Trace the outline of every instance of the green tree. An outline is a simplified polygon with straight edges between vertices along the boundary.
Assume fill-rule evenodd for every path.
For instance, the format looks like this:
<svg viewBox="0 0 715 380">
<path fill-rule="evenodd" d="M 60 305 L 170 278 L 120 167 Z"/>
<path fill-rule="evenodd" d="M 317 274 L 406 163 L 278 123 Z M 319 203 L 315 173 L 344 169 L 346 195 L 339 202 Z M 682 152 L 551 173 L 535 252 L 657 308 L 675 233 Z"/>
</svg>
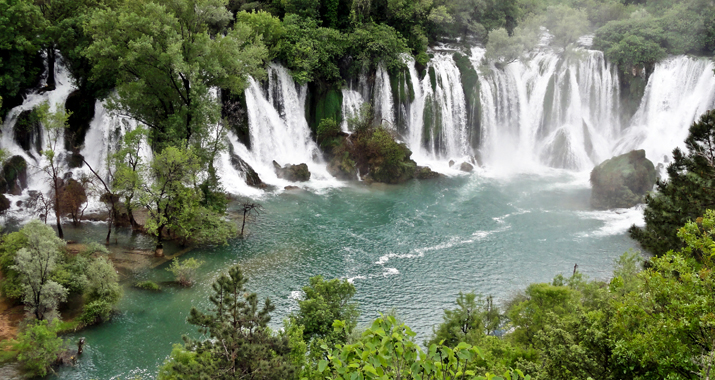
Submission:
<svg viewBox="0 0 715 380">
<path fill-rule="evenodd" d="M 143 181 L 142 175 L 145 171 L 145 167 L 146 163 L 143 161 L 141 152 L 143 140 L 147 135 L 147 131 L 143 127 L 139 126 L 124 134 L 115 153 L 107 157 L 107 168 L 114 168 L 112 179 L 109 186 L 118 199 L 122 199 L 131 225 L 135 229 L 138 225 L 134 217 L 133 210 L 139 205 L 138 198 Z"/>
<path fill-rule="evenodd" d="M 649 268 L 638 274 L 642 281 L 639 291 L 626 294 L 625 299 L 618 305 L 616 326 L 622 338 L 615 345 L 613 357 L 625 368 L 631 369 L 632 373 L 625 373 L 628 377 L 645 379 L 668 378 L 677 379 L 710 378 L 715 364 L 715 277 L 713 266 L 715 255 L 713 240 L 715 221 L 715 211 L 707 210 L 704 217 L 696 222 L 689 222 L 676 233 L 686 246 L 683 250 L 669 252 L 661 257 L 651 258 Z"/>
<path fill-rule="evenodd" d="M 22 275 L 23 291 L 23 301 L 29 313 L 33 315 L 38 321 L 54 317 L 59 303 L 65 300 L 67 293 L 67 289 L 51 279 L 51 275 L 57 264 L 60 254 L 60 250 L 64 245 L 64 241 L 56 236 L 52 228 L 36 220 L 32 220 L 20 230 L 27 237 L 27 246 L 18 250 L 15 259 L 15 264 L 12 268 Z"/>
<path fill-rule="evenodd" d="M 475 344 L 480 341 L 482 337 L 495 332 L 500 326 L 501 314 L 497 306 L 493 302 L 492 296 L 486 298 L 486 299 L 471 292 L 466 294 L 460 292 L 456 301 L 458 308 L 451 310 L 445 310 L 443 318 L 444 322 L 437 327 L 433 332 L 433 336 L 425 345 L 438 344 L 443 344 L 449 347 L 455 347 L 461 342 L 466 342 L 471 344 Z"/>
<path fill-rule="evenodd" d="M 258 296 L 254 293 L 247 293 L 245 286 L 247 280 L 243 275 L 238 265 L 229 269 L 228 275 L 221 275 L 213 285 L 213 293 L 209 299 L 212 305 L 209 312 L 205 313 L 192 308 L 187 321 L 198 327 L 200 332 L 209 338 L 204 341 L 194 341 L 184 336 L 184 347 L 176 347 L 167 361 L 159 371 L 158 379 L 232 379 L 241 378 L 264 379 L 293 379 L 298 374 L 291 360 L 291 351 L 287 336 L 276 335 L 266 326 L 270 320 L 270 313 L 275 307 L 267 298 L 262 308 L 258 304 Z"/>
<path fill-rule="evenodd" d="M 53 207 L 55 215 L 58 234 L 60 240 L 64 238 L 63 230 L 61 225 L 62 207 L 61 197 L 64 185 L 64 181 L 62 177 L 66 168 L 66 162 L 58 156 L 62 149 L 60 145 L 64 131 L 68 126 L 68 119 L 70 114 L 66 113 L 62 105 L 56 104 L 54 112 L 50 110 L 50 104 L 46 101 L 36 108 L 42 124 L 46 131 L 46 145 L 41 154 L 47 159 L 47 164 L 41 169 L 47 176 L 51 186 L 51 196 L 53 200 Z"/>
<path fill-rule="evenodd" d="M 33 322 L 29 325 L 19 334 L 14 348 L 18 351 L 18 355 L 17 359 L 22 365 L 27 374 L 34 377 L 43 377 L 47 375 L 49 371 L 52 371 L 51 366 L 57 362 L 59 354 L 66 350 L 65 345 L 63 340 L 57 336 L 56 329 L 57 324 L 42 320 Z"/>
<path fill-rule="evenodd" d="M 28 243 L 27 236 L 21 231 L 19 231 L 0 236 L 0 269 L 2 272 L 2 279 L 0 283 L 0 290 L 3 296 L 9 299 L 14 300 L 21 299 L 23 295 L 23 286 L 21 274 L 13 268 L 17 252 L 21 249 L 26 247 Z"/>
<path fill-rule="evenodd" d="M 40 41 L 39 36 L 45 22 L 39 9 L 29 0 L 5 0 L 0 3 L 0 56 L 4 58 L 0 62 L 0 97 L 5 99 L 6 107 L 11 104 L 11 99 L 19 95 L 21 91 L 35 84 L 34 82 L 40 73 L 41 65 L 34 64 L 40 47 Z M 5 113 L 0 107 L 0 118 L 4 118 Z"/>
<path fill-rule="evenodd" d="M 198 269 L 204 264 L 204 261 L 198 260 L 191 258 L 187 259 L 182 262 L 177 258 L 174 258 L 169 267 L 165 269 L 172 273 L 175 277 L 177 282 L 183 286 L 191 286 L 195 280 L 196 273 Z"/>
<path fill-rule="evenodd" d="M 481 355 L 480 350 L 473 346 L 463 342 L 452 348 L 433 343 L 425 353 L 413 340 L 415 334 L 408 326 L 398 323 L 393 316 L 384 316 L 375 320 L 372 324 L 362 335 L 359 341 L 353 344 L 337 345 L 335 349 L 327 352 L 325 359 L 318 362 L 317 371 L 323 379 L 350 379 L 354 378 L 365 379 L 473 379 L 502 379 L 488 373 L 480 376 L 468 366 Z M 505 377 L 511 379 L 527 378 L 520 371 L 506 372 Z M 336 330 L 344 329 L 345 325 L 340 321 L 336 321 L 334 325 Z"/>
<path fill-rule="evenodd" d="M 346 280 L 333 279 L 326 282 L 322 276 L 310 277 L 309 284 L 302 289 L 302 299 L 298 301 L 299 309 L 294 315 L 296 324 L 304 326 L 303 337 L 307 343 L 316 338 L 323 339 L 333 345 L 337 343 L 345 343 L 348 336 L 356 326 L 359 314 L 356 303 L 351 301 L 356 291 L 354 285 Z M 345 328 L 337 332 L 332 326 L 335 320 L 344 320 Z"/>
<path fill-rule="evenodd" d="M 552 45 L 564 48 L 576 42 L 578 38 L 588 33 L 590 24 L 589 23 L 585 11 L 569 7 L 568 5 L 562 4 L 563 5 L 554 6 L 547 8 L 544 20 L 545 24 L 553 36 Z"/>
<path fill-rule="evenodd" d="M 211 87 L 226 88 L 238 93 L 245 88 L 248 75 L 261 77 L 263 60 L 267 57 L 267 50 L 260 39 L 250 37 L 252 32 L 249 26 L 237 22 L 231 28 L 225 29 L 232 15 L 226 8 L 227 0 L 182 0 L 178 1 L 158 0 L 149 2 L 130 0 L 113 9 L 96 9 L 85 28 L 94 41 L 84 53 L 94 62 L 94 76 L 99 77 L 109 74 L 118 76 L 117 93 L 110 100 L 109 107 L 143 122 L 150 130 L 150 140 L 154 150 L 160 151 L 169 144 L 192 144 L 202 137 L 205 128 L 220 122 L 220 106 L 217 98 L 211 94 Z"/>
<path fill-rule="evenodd" d="M 656 184 L 657 193 L 646 196 L 644 215 L 646 224 L 644 228 L 632 226 L 629 231 L 630 235 L 641 244 L 643 248 L 657 255 L 661 255 L 671 250 L 676 250 L 683 247 L 683 243 L 677 236 L 678 228 L 704 214 L 706 209 L 715 208 L 715 156 L 715 152 L 712 148 L 715 144 L 715 110 L 711 110 L 702 115 L 689 129 L 689 135 L 685 142 L 687 154 L 677 148 L 673 153 L 673 161 L 667 168 L 668 180 L 659 180 Z"/>
</svg>

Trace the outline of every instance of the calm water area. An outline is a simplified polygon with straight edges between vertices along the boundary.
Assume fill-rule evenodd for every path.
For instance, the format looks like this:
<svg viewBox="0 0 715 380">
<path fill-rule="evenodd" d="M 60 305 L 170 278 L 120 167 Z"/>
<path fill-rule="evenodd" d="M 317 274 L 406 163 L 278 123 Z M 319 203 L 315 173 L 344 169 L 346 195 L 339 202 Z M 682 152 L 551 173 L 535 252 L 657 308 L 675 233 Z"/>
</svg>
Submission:
<svg viewBox="0 0 715 380">
<path fill-rule="evenodd" d="M 130 288 L 134 282 L 147 279 L 159 283 L 172 281 L 167 265 L 139 271 L 125 283 L 124 297 L 118 306 L 121 313 L 110 322 L 69 336 L 73 343 L 80 336 L 86 337 L 85 353 L 76 367 L 61 369 L 55 379 L 125 379 L 137 376 L 154 378 L 159 366 L 185 334 L 198 338 L 196 329 L 185 321 L 192 306 L 206 310 L 213 281 L 231 265 L 240 264 L 249 279 L 248 288 L 262 298 L 269 297 L 276 306 L 272 321 L 273 328 L 280 328 L 282 319 L 297 307 L 296 299 L 311 275 L 349 279 L 356 286 L 361 315 L 360 322 L 365 324 L 383 312 L 392 310 L 418 333 L 417 339 L 421 344 L 442 319 L 443 309 L 453 307 L 456 296 L 461 291 L 492 295 L 501 303 L 530 283 L 550 281 L 558 273 L 570 274 L 575 264 L 591 278 L 608 279 L 616 257 L 637 246 L 625 233 L 631 223 L 642 223 L 642 210 L 592 211 L 589 205 L 590 191 L 587 174 L 555 171 L 549 173 L 514 175 L 508 178 L 493 178 L 482 173 L 427 181 L 413 181 L 401 186 L 350 186 L 311 191 L 285 192 L 267 195 L 258 200 L 264 207 L 263 213 L 246 226 L 250 233 L 246 239 L 231 241 L 228 246 L 194 250 L 184 255 L 206 261 L 193 288 L 181 288 L 165 284 L 159 293 Z M 83 234 L 94 234 L 101 240 L 105 225 L 97 225 L 70 232 L 76 240 Z M 122 235 L 120 243 L 150 247 L 152 242 L 144 237 Z"/>
</svg>

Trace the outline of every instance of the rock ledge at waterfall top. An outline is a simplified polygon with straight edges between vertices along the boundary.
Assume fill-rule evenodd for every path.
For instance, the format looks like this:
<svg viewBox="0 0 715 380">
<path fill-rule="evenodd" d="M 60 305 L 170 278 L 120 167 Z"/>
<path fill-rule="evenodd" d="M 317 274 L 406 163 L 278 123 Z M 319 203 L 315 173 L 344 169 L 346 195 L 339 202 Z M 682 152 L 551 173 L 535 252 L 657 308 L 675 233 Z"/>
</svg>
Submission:
<svg viewBox="0 0 715 380">
<path fill-rule="evenodd" d="M 593 169 L 590 176 L 590 181 L 592 186 L 591 205 L 597 209 L 628 208 L 643 202 L 644 196 L 653 189 L 656 179 L 656 171 L 652 162 L 646 158 L 644 150 L 635 150 L 605 161 Z"/>
</svg>

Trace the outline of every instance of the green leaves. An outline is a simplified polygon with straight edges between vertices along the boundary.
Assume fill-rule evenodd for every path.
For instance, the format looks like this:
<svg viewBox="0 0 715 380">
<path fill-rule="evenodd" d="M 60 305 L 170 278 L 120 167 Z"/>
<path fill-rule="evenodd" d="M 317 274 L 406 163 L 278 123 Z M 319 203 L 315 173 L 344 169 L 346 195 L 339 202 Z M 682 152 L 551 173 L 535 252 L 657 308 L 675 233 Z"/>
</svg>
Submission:
<svg viewBox="0 0 715 380">
<path fill-rule="evenodd" d="M 318 371 L 323 379 L 484 379 L 468 367 L 476 358 L 481 357 L 481 352 L 475 347 L 463 341 L 453 348 L 438 344 L 431 345 L 426 353 L 413 341 L 415 335 L 409 327 L 400 323 L 392 316 L 384 316 L 376 319 L 355 344 L 337 345 L 334 350 L 325 352 L 326 360 L 318 361 Z M 514 379 L 525 378 L 521 372 L 508 372 Z M 499 378 L 487 373 L 485 378 L 494 379 Z M 336 322 L 335 327 L 337 331 L 343 326 Z"/>
</svg>

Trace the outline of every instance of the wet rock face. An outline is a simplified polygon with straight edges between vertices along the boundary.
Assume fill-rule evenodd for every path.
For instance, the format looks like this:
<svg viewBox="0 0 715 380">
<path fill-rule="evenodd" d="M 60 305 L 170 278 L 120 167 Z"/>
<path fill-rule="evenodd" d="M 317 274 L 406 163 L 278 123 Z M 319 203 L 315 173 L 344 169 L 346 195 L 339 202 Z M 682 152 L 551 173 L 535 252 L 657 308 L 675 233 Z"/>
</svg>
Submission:
<svg viewBox="0 0 715 380">
<path fill-rule="evenodd" d="M 244 173 L 245 178 L 248 185 L 254 187 L 260 188 L 264 188 L 267 186 L 262 181 L 256 171 L 247 163 L 237 155 L 231 149 L 229 153 L 232 166 L 238 171 Z"/>
<path fill-rule="evenodd" d="M 475 167 L 471 164 L 466 162 L 463 162 L 460 166 L 460 170 L 464 172 L 472 172 L 474 168 Z"/>
<path fill-rule="evenodd" d="M 21 112 L 13 128 L 14 135 L 14 139 L 18 145 L 28 152 L 42 150 L 42 137 L 41 132 L 42 126 L 38 114 L 33 110 L 30 110 Z"/>
<path fill-rule="evenodd" d="M 597 209 L 626 208 L 642 203 L 646 193 L 652 190 L 656 180 L 656 171 L 652 162 L 646 158 L 644 150 L 635 150 L 605 161 L 593 169 L 590 178 L 592 187 L 591 206 Z"/>
<path fill-rule="evenodd" d="M 275 161 L 273 161 L 273 165 L 278 178 L 286 179 L 286 180 L 294 182 L 305 182 L 309 180 L 311 176 L 311 174 L 308 168 L 307 164 L 303 163 L 296 165 L 288 164 L 283 167 Z"/>
<path fill-rule="evenodd" d="M 7 193 L 15 195 L 20 195 L 23 190 L 27 188 L 27 163 L 23 157 L 19 156 L 13 156 L 2 166 L 2 176 L 0 176 L 0 193 Z"/>
</svg>

